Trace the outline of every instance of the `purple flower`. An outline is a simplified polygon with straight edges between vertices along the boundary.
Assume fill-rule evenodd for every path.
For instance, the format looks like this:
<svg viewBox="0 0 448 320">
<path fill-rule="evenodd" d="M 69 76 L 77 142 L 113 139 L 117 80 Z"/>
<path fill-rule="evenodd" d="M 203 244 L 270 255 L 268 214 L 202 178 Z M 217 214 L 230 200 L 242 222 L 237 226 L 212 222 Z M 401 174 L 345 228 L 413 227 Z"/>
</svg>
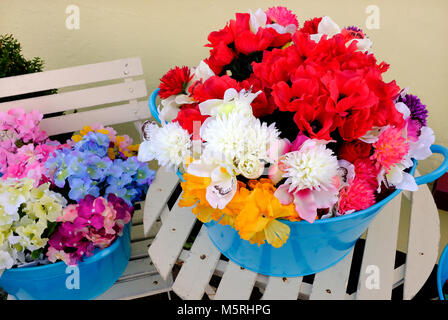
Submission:
<svg viewBox="0 0 448 320">
<path fill-rule="evenodd" d="M 420 122 L 422 126 L 426 126 L 427 122 L 426 120 L 428 115 L 427 107 L 421 101 L 417 96 L 408 94 L 403 95 L 405 96 L 401 95 L 397 101 L 402 102 L 407 105 L 410 111 L 411 115 L 411 119 L 420 121 Z"/>
</svg>

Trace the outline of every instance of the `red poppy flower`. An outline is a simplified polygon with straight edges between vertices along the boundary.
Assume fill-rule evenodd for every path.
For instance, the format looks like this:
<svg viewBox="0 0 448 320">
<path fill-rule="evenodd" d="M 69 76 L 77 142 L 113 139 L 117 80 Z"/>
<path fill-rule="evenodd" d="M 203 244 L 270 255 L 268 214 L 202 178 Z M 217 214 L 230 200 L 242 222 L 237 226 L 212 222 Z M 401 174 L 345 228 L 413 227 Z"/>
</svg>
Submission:
<svg viewBox="0 0 448 320">
<path fill-rule="evenodd" d="M 176 95 L 181 93 L 185 93 L 185 90 L 190 80 L 192 79 L 193 75 L 191 75 L 190 70 L 187 66 L 180 67 L 176 67 L 168 71 L 160 80 L 160 84 L 159 86 L 160 90 L 158 94 L 163 99 L 165 99 L 172 95 Z"/>
<path fill-rule="evenodd" d="M 234 88 L 238 91 L 241 90 L 240 86 L 237 81 L 233 79 L 226 75 L 222 76 L 213 76 L 209 78 L 204 82 L 197 82 L 190 88 L 190 92 L 193 97 L 196 101 L 201 102 L 211 99 L 223 99 L 225 91 L 230 88 Z"/>
</svg>

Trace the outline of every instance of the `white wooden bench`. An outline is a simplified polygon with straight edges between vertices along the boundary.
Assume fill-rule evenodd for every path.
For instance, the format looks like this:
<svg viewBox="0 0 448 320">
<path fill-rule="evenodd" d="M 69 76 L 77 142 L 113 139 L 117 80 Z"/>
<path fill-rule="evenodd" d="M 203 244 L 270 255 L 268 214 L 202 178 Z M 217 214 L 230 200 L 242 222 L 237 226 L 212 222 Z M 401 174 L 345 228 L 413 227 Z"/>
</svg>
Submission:
<svg viewBox="0 0 448 320">
<path fill-rule="evenodd" d="M 41 127 L 51 136 L 80 130 L 83 126 L 101 122 L 104 126 L 133 122 L 140 132 L 140 121 L 151 117 L 147 104 L 147 92 L 145 80 L 132 78 L 144 75 L 140 58 L 129 58 L 117 60 L 11 77 L 0 79 L 0 98 L 53 89 L 61 89 L 59 93 L 55 94 L 0 103 L 0 111 L 6 111 L 12 108 L 20 107 L 28 111 L 38 109 L 41 113 L 46 114 L 66 111 L 64 115 L 43 119 Z M 172 281 L 170 277 L 162 279 L 150 262 L 147 252 L 147 248 L 156 234 L 157 228 L 160 224 L 155 223 L 151 232 L 143 234 L 143 213 L 141 209 L 135 212 L 133 220 L 132 235 L 132 249 L 131 258 L 127 268 L 122 276 L 113 287 L 99 298 L 104 299 L 126 299 L 142 297 L 171 290 Z M 76 108 L 76 113 L 70 112 Z M 144 207 L 143 201 L 140 207 Z"/>
<path fill-rule="evenodd" d="M 171 279 L 174 269 L 175 277 L 173 290 L 180 298 L 196 300 L 207 297 L 211 299 L 248 299 L 255 296 L 253 291 L 258 289 L 261 299 L 281 300 L 312 299 L 391 299 L 393 289 L 403 284 L 403 299 L 412 299 L 425 283 L 437 260 L 440 235 L 439 216 L 432 195 L 426 185 L 421 185 L 416 193 L 407 192 L 391 201 L 373 221 L 367 231 L 360 269 L 352 268 L 353 250 L 341 262 L 330 268 L 314 275 L 314 280 L 307 277 L 285 278 L 269 277 L 246 270 L 224 259 L 209 239 L 203 225 L 189 250 L 184 246 L 197 220 L 189 208 L 179 208 L 176 201 L 170 212 L 166 203 L 179 183 L 177 175 L 159 169 L 155 180 L 148 191 L 144 211 L 144 232 L 149 235 L 162 215 L 162 224 L 148 251 L 151 260 L 163 279 Z M 406 259 L 405 263 L 396 266 L 397 237 L 399 230 L 400 214 L 409 219 L 408 242 Z M 351 272 L 359 273 L 356 292 L 347 293 L 347 284 Z M 378 282 L 373 285 L 369 277 L 374 272 L 379 272 Z"/>
</svg>

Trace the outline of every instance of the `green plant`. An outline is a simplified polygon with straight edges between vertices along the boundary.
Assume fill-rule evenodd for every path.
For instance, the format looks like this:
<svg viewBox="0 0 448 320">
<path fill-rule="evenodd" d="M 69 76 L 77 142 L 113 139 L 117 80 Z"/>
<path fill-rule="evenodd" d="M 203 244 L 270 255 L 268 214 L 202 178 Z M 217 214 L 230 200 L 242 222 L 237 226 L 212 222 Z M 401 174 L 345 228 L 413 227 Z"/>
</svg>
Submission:
<svg viewBox="0 0 448 320">
<path fill-rule="evenodd" d="M 10 34 L 0 35 L 0 77 L 6 77 L 37 72 L 42 71 L 44 63 L 42 59 L 38 57 L 34 57 L 32 60 L 28 60 L 23 56 L 21 51 L 22 49 L 20 43 Z"/>
<path fill-rule="evenodd" d="M 21 44 L 10 34 L 3 35 L 0 35 L 0 78 L 32 73 L 42 71 L 44 65 L 44 61 L 38 57 L 28 60 L 23 56 Z M 56 89 L 43 91 L 11 97 L 0 98 L 0 103 L 15 100 L 28 98 L 56 93 Z"/>
</svg>

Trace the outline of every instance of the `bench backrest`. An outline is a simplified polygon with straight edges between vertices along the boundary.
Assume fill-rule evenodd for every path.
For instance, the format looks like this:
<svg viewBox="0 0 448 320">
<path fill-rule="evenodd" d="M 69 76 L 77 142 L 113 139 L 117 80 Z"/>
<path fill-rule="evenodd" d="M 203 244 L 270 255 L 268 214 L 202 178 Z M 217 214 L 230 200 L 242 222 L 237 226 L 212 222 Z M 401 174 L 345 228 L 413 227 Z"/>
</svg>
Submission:
<svg viewBox="0 0 448 320">
<path fill-rule="evenodd" d="M 63 88 L 59 93 L 31 98 L 23 99 L 0 103 L 0 111 L 6 111 L 12 108 L 21 108 L 29 111 L 36 109 L 45 114 L 67 111 L 64 115 L 42 119 L 41 126 L 50 136 L 79 130 L 84 126 L 99 123 L 105 126 L 150 118 L 150 114 L 146 100 L 147 93 L 145 80 L 134 80 L 133 77 L 142 76 L 143 72 L 140 58 L 129 58 L 117 60 L 35 73 L 4 78 L 0 78 L 0 98 L 10 97 L 30 93 Z M 76 109 L 78 112 L 69 112 Z"/>
</svg>

